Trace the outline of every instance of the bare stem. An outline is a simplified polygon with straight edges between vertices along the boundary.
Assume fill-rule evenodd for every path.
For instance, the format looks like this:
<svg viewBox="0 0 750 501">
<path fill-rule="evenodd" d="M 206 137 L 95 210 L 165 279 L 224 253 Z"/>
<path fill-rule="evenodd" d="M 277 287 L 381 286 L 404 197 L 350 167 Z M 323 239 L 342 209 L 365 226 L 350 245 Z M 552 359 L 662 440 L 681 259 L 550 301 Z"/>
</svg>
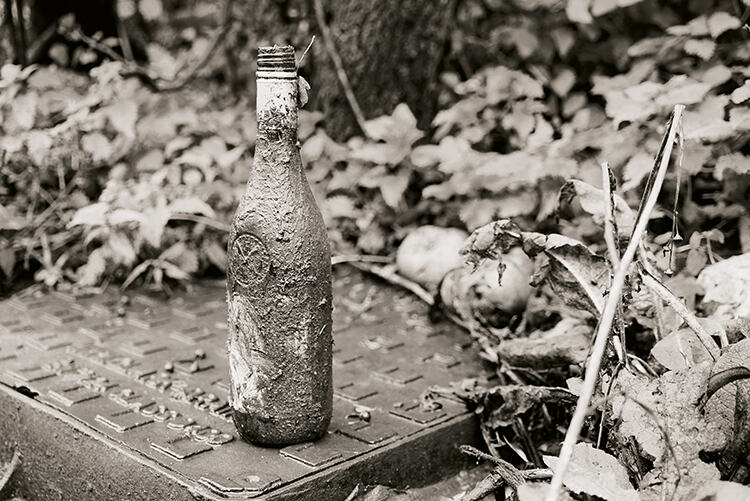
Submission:
<svg viewBox="0 0 750 501">
<path fill-rule="evenodd" d="M 350 265 L 362 271 L 368 272 L 381 278 L 392 284 L 405 288 L 417 296 L 429 306 L 433 306 L 435 302 L 434 297 L 427 291 L 418 284 L 409 280 L 393 271 L 387 268 L 364 262 L 349 262 Z"/>
<path fill-rule="evenodd" d="M 645 285 L 663 300 L 667 302 L 675 311 L 695 333 L 710 355 L 715 360 L 720 356 L 720 350 L 707 331 L 700 323 L 697 318 L 671 291 L 645 269 L 641 271 L 641 277 Z"/>
<path fill-rule="evenodd" d="M 616 273 L 598 326 L 590 360 L 586 368 L 584 380 L 577 405 L 567 431 L 560 454 L 558 464 L 545 498 L 546 501 L 555 501 L 562 486 L 564 476 L 572 456 L 573 449 L 584 423 L 599 375 L 599 371 L 615 315 L 623 290 L 626 277 L 630 266 L 649 221 L 650 215 L 657 201 L 669 164 L 673 145 L 685 105 L 675 105 L 663 152 L 660 165 L 649 194 L 641 210 L 629 243 L 622 257 Z"/>
</svg>

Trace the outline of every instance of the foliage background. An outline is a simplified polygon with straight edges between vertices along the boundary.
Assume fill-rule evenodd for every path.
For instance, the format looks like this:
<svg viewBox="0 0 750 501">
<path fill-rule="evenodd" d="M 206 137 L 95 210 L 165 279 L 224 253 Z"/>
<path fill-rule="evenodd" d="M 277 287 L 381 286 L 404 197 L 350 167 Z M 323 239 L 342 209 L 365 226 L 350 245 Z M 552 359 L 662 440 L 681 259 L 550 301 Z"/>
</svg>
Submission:
<svg viewBox="0 0 750 501">
<path fill-rule="evenodd" d="M 731 254 L 748 248 L 750 100 L 750 33 L 747 29 L 748 4 L 737 0 L 673 2 L 618 0 L 546 0 L 524 1 L 464 0 L 457 3 L 449 50 L 440 79 L 440 109 L 429 130 L 418 130 L 413 112 L 404 105 L 368 123 L 368 134 L 339 144 L 326 135 L 326 117 L 313 108 L 300 114 L 300 140 L 308 177 L 325 216 L 336 253 L 390 254 L 413 228 L 426 223 L 472 230 L 497 218 L 512 218 L 525 229 L 555 230 L 599 246 L 600 230 L 587 219 L 557 211 L 557 191 L 571 176 L 600 186 L 599 162 L 608 161 L 619 178 L 622 194 L 634 206 L 657 149 L 666 115 L 675 103 L 688 104 L 679 212 L 680 232 L 687 239 L 678 264 L 696 276 L 712 253 Z M 252 88 L 254 49 L 258 44 L 291 42 L 301 51 L 315 31 L 308 9 L 293 2 L 229 3 L 236 18 L 221 47 L 188 84 L 173 92 L 158 92 L 132 72 L 131 64 L 110 59 L 80 40 L 74 19 L 66 19 L 59 27 L 65 41 L 53 44 L 43 64 L 31 67 L 3 66 L 0 78 L 0 270 L 6 289 L 31 276 L 49 286 L 86 286 L 136 280 L 161 288 L 196 275 L 224 272 L 226 229 L 252 163 L 255 134 Z M 149 27 L 143 69 L 167 82 L 202 57 L 223 17 L 211 2 L 141 1 L 117 2 L 124 14 L 136 15 Z M 658 235 L 671 231 L 670 210 L 657 213 L 650 228 Z M 316 43 L 301 69 L 326 56 L 321 43 Z M 235 10 L 250 8 L 263 14 L 249 20 Z M 102 37 L 98 43 L 117 48 L 119 39 Z M 675 185 L 673 178 L 664 192 L 666 208 Z"/>
</svg>

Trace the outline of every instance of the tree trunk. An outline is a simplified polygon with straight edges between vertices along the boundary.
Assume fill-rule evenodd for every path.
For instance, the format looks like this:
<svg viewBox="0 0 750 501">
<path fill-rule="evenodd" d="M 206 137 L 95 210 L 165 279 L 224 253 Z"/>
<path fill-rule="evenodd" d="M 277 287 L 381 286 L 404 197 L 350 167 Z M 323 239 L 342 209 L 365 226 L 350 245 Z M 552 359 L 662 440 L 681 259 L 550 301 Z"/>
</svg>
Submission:
<svg viewBox="0 0 750 501">
<path fill-rule="evenodd" d="M 439 66 L 445 54 L 450 34 L 450 21 L 454 12 L 455 0 L 333 0 L 324 2 L 328 24 L 333 37 L 332 41 L 341 59 L 354 94 L 367 120 L 390 112 L 401 102 L 406 102 L 417 118 L 421 128 L 428 128 L 436 110 Z M 340 140 L 361 133 L 343 91 L 334 66 L 322 43 L 316 43 L 316 62 L 312 84 L 314 105 L 325 113 L 326 130 L 334 138 Z"/>
</svg>

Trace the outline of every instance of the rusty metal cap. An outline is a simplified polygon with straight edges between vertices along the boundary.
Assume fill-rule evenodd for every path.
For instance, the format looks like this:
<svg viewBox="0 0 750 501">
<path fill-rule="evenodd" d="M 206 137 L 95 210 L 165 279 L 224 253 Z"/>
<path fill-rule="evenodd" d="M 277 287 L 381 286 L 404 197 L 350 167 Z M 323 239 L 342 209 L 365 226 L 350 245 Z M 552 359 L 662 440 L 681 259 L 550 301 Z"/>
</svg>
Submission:
<svg viewBox="0 0 750 501">
<path fill-rule="evenodd" d="M 270 47 L 260 47 L 258 52 L 257 65 L 258 71 L 267 72 L 276 72 L 283 73 L 296 71 L 296 62 L 294 50 L 293 46 L 284 46 L 280 47 L 276 45 Z"/>
</svg>

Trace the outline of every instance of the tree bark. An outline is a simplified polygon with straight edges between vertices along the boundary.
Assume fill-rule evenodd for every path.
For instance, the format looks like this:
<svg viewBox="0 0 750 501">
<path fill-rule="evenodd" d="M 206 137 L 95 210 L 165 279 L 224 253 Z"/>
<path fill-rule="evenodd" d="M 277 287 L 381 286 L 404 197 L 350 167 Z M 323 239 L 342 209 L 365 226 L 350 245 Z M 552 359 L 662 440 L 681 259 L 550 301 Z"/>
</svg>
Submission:
<svg viewBox="0 0 750 501">
<path fill-rule="evenodd" d="M 406 102 L 417 118 L 420 128 L 428 128 L 436 111 L 437 99 L 438 73 L 447 48 L 450 32 L 450 21 L 454 12 L 455 0 L 332 0 L 326 3 L 326 20 L 333 37 L 332 42 L 342 60 L 344 69 L 363 114 L 368 119 L 389 113 L 401 102 Z M 335 139 L 342 140 L 356 134 L 361 134 L 334 67 L 322 42 L 315 49 L 316 60 L 312 83 L 314 107 L 325 112 L 326 131 Z"/>
</svg>

